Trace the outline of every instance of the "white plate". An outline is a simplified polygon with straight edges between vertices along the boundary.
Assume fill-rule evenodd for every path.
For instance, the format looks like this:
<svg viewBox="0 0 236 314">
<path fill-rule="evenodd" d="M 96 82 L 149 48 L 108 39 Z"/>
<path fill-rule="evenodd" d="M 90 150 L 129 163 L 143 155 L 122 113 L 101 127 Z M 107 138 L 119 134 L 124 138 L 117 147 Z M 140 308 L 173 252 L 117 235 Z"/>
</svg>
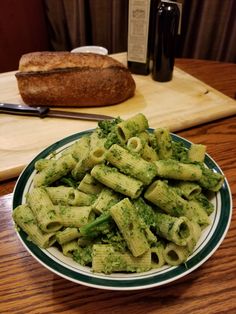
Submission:
<svg viewBox="0 0 236 314">
<path fill-rule="evenodd" d="M 216 250 L 224 239 L 230 224 L 232 212 L 232 201 L 230 188 L 226 179 L 225 179 L 222 187 L 219 192 L 215 193 L 213 200 L 216 209 L 210 217 L 211 221 L 211 225 L 205 229 L 194 251 L 185 264 L 176 267 L 166 266 L 158 270 L 152 270 L 144 273 L 136 274 L 113 274 L 109 275 L 93 273 L 89 267 L 83 267 L 70 258 L 64 256 L 60 251 L 53 247 L 48 249 L 41 249 L 27 240 L 27 235 L 22 231 L 18 232 L 19 237 L 25 247 L 33 257 L 50 270 L 64 278 L 83 285 L 104 289 L 115 290 L 131 290 L 144 289 L 163 285 L 174 281 L 190 273 L 204 263 Z M 52 153 L 59 154 L 76 140 L 92 131 L 93 130 L 89 130 L 72 135 L 53 144 L 40 153 L 36 158 L 34 158 L 21 174 L 15 186 L 13 198 L 13 208 L 25 202 L 25 195 L 32 187 L 32 181 L 35 174 L 34 165 L 38 159 L 45 158 Z M 217 172 L 224 174 L 215 161 L 206 153 L 205 162 L 206 166 Z M 191 143 L 188 141 L 172 133 L 173 141 L 182 142 L 185 147 L 189 148 Z"/>
<path fill-rule="evenodd" d="M 83 46 L 75 48 L 74 49 L 70 51 L 73 53 L 94 53 L 103 55 L 107 55 L 108 54 L 108 50 L 106 48 L 99 46 Z"/>
</svg>

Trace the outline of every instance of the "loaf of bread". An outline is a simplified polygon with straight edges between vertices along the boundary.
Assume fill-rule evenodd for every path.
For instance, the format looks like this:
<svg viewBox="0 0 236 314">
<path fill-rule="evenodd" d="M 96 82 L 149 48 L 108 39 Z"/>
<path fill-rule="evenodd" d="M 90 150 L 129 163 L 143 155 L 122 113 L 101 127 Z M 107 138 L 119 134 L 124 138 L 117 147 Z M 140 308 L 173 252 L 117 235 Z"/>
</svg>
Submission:
<svg viewBox="0 0 236 314">
<path fill-rule="evenodd" d="M 20 58 L 19 69 L 16 75 L 19 91 L 22 98 L 25 103 L 32 106 L 73 106 L 77 107 L 94 106 L 101 106 L 117 104 L 133 96 L 135 91 L 135 83 L 129 71 L 123 64 L 108 56 L 90 53 L 51 52 L 35 52 L 26 54 Z"/>
</svg>

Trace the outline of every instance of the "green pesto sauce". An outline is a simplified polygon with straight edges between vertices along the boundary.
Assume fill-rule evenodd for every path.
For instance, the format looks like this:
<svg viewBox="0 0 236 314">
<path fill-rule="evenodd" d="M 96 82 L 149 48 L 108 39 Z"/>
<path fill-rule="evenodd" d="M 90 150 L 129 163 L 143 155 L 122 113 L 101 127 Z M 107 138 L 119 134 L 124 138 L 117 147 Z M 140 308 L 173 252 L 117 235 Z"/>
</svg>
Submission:
<svg viewBox="0 0 236 314">
<path fill-rule="evenodd" d="M 100 129 L 99 136 L 101 137 L 105 137 L 111 132 L 115 129 L 117 124 L 123 121 L 120 117 L 118 117 L 112 120 L 106 120 L 100 121 L 99 120 L 98 125 Z"/>
<path fill-rule="evenodd" d="M 25 216 L 21 216 L 19 217 L 21 221 L 25 224 L 37 224 L 35 217 L 24 215 Z"/>
<path fill-rule="evenodd" d="M 215 187 L 219 184 L 223 177 L 221 174 L 213 172 L 212 170 L 207 168 L 202 165 L 201 167 L 202 171 L 202 176 L 199 181 L 200 185 L 201 185 L 206 189 L 211 189 Z"/>
<path fill-rule="evenodd" d="M 114 158 L 118 160 L 122 160 L 122 152 L 117 149 L 112 149 L 114 150 L 110 151 L 110 153 Z"/>
<path fill-rule="evenodd" d="M 45 183 L 46 185 L 51 183 L 52 179 L 53 178 L 54 178 L 56 173 L 55 171 L 55 167 L 51 167 L 47 169 L 46 172 L 45 179 Z"/>
<path fill-rule="evenodd" d="M 112 228 L 104 235 L 103 235 L 101 239 L 102 243 L 107 244 L 111 244 L 114 249 L 118 252 L 123 253 L 127 250 L 127 244 L 123 237 L 117 229 L 117 228 L 114 224 Z"/>
<path fill-rule="evenodd" d="M 73 258 L 75 261 L 83 266 L 90 266 L 92 262 L 92 245 L 82 248 L 80 247 L 73 252 Z"/>
<path fill-rule="evenodd" d="M 208 199 L 204 194 L 200 194 L 196 196 L 195 199 L 197 201 L 201 204 L 209 216 L 214 210 L 214 206 Z"/>
<path fill-rule="evenodd" d="M 178 161 L 184 162 L 188 162 L 189 161 L 188 154 L 188 150 L 187 150 L 182 142 L 174 142 L 173 140 L 172 145 L 172 158 Z"/>
<path fill-rule="evenodd" d="M 107 150 L 108 149 L 114 144 L 121 144 L 120 141 L 120 140 L 116 132 L 114 131 L 110 133 L 109 133 L 107 137 L 105 144 L 104 142 L 104 146 Z"/>
<path fill-rule="evenodd" d="M 51 220 L 55 219 L 56 215 L 56 214 L 55 210 L 50 210 L 47 214 L 48 218 Z"/>
<path fill-rule="evenodd" d="M 138 216 L 143 219 L 147 226 L 155 226 L 156 222 L 155 214 L 153 208 L 149 205 L 140 197 L 138 199 L 134 201 L 134 205 L 137 211 Z"/>
<path fill-rule="evenodd" d="M 127 262 L 119 255 L 113 253 L 115 252 L 111 252 L 104 260 L 104 273 L 109 274 L 116 271 L 125 271 L 127 268 Z"/>
<path fill-rule="evenodd" d="M 181 238 L 185 238 L 189 236 L 189 229 L 185 223 L 182 223 L 180 227 L 179 232 L 178 232 Z"/>
</svg>

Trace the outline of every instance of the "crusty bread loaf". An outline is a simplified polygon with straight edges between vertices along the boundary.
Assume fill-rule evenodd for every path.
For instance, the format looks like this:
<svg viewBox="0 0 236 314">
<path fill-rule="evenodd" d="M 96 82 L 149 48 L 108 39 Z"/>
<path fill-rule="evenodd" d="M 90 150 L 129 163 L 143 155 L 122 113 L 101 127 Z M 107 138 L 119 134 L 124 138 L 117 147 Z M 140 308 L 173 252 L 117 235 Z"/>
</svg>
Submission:
<svg viewBox="0 0 236 314">
<path fill-rule="evenodd" d="M 135 89 L 135 83 L 129 71 L 123 64 L 108 56 L 101 55 L 90 53 L 50 52 L 34 52 L 23 55 L 20 60 L 19 66 L 19 70 L 16 75 L 19 91 L 24 102 L 32 106 L 74 106 L 78 107 L 91 106 L 102 106 L 116 104 L 121 102 L 133 96 Z"/>
</svg>

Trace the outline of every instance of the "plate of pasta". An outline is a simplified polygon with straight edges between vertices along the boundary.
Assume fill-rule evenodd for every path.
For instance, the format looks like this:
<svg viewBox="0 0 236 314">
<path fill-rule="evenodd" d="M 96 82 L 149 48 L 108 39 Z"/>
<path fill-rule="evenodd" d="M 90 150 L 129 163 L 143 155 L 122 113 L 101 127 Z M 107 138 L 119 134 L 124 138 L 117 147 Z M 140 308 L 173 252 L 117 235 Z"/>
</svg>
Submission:
<svg viewBox="0 0 236 314">
<path fill-rule="evenodd" d="M 206 145 L 195 144 L 162 128 L 150 129 L 147 118 L 140 113 L 124 121 L 120 118 L 99 122 L 96 128 L 69 136 L 51 145 L 36 156 L 22 172 L 15 186 L 13 198 L 13 218 L 18 236 L 25 247 L 36 260 L 49 269 L 62 277 L 77 283 L 92 287 L 111 290 L 131 290 L 144 289 L 163 285 L 174 281 L 192 272 L 210 258 L 222 242 L 228 230 L 232 213 L 232 201 L 230 187 L 222 171 L 215 161 L 206 153 Z"/>
</svg>

